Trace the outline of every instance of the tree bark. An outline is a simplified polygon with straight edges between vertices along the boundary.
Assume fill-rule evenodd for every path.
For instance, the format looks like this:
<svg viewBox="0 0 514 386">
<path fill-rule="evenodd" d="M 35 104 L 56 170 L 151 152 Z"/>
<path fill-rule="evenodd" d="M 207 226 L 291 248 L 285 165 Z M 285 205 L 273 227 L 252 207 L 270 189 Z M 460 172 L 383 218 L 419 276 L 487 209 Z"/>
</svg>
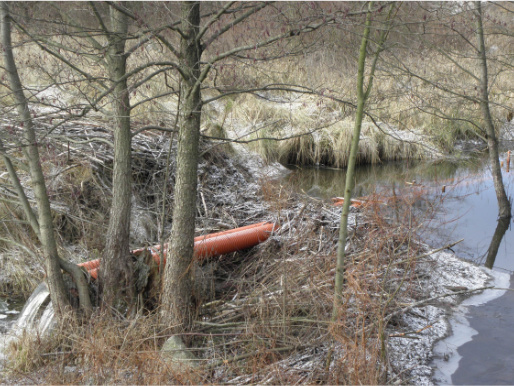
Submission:
<svg viewBox="0 0 514 386">
<path fill-rule="evenodd" d="M 488 87 L 488 70 L 483 28 L 482 17 L 481 2 L 475 2 L 477 23 L 476 30 L 476 35 L 478 46 L 478 60 L 480 68 L 480 82 L 479 86 L 480 94 L 480 104 L 483 121 L 487 135 L 487 143 L 489 152 L 489 156 L 491 164 L 491 171 L 499 208 L 499 218 L 511 218 L 511 206 L 504 187 L 499 158 L 498 143 L 490 110 Z"/>
<path fill-rule="evenodd" d="M 6 152 L 6 150 L 1 139 L 0 140 L 0 152 L 2 153 L 2 157 L 7 170 L 18 197 L 20 203 L 32 229 L 39 239 L 41 237 L 39 228 L 39 224 L 36 216 L 29 202 L 19 178 L 15 168 Z"/>
<path fill-rule="evenodd" d="M 0 6 L 2 25 L 2 42 L 4 54 L 4 65 L 16 103 L 17 112 L 21 119 L 21 125 L 24 129 L 24 138 L 26 149 L 25 153 L 28 159 L 32 184 L 38 207 L 38 216 L 40 235 L 40 240 L 42 244 L 48 285 L 55 313 L 60 316 L 69 305 L 66 288 L 61 272 L 51 213 L 50 204 L 47 193 L 44 176 L 41 165 L 35 129 L 31 118 L 27 100 L 23 92 L 23 88 L 19 77 L 12 50 L 10 19 L 8 6 L 6 2 L 2 2 Z"/>
<path fill-rule="evenodd" d="M 24 189 L 20 181 L 17 173 L 9 157 L 5 153 L 5 149 L 1 140 L 0 141 L 0 152 L 4 153 L 2 156 L 18 197 L 18 199 L 31 226 L 40 241 L 42 240 L 39 224 L 39 222 L 29 202 Z M 83 271 L 75 264 L 66 261 L 59 257 L 59 263 L 60 267 L 72 276 L 77 286 L 80 305 L 85 316 L 87 317 L 91 314 L 92 310 L 91 300 L 89 296 L 89 287 Z"/>
<path fill-rule="evenodd" d="M 203 51 L 198 38 L 200 19 L 200 2 L 184 2 L 181 7 L 183 26 L 181 41 L 180 67 L 182 74 L 182 101 L 180 107 L 176 178 L 171 238 L 165 273 L 164 285 L 162 295 L 162 316 L 167 323 L 176 326 L 178 330 L 190 330 L 192 323 L 192 289 L 191 268 L 193 261 L 194 233 L 195 229 L 197 186 L 197 175 L 199 152 L 200 127 L 202 103 L 200 89 L 198 82 L 200 71 L 200 59 Z"/>
<path fill-rule="evenodd" d="M 107 57 L 107 69 L 111 80 L 114 84 L 112 99 L 113 111 L 115 115 L 114 140 L 113 193 L 106 244 L 102 260 L 100 274 L 103 301 L 105 306 L 112 306 L 115 300 L 124 300 L 128 306 L 134 305 L 135 293 L 132 263 L 130 257 L 130 247 L 129 243 L 132 188 L 131 153 L 131 136 L 130 107 L 129 93 L 125 77 L 126 73 L 126 58 L 125 47 L 128 28 L 128 22 L 126 14 L 111 6 L 110 15 L 112 33 L 108 34 L 109 46 Z"/>
</svg>

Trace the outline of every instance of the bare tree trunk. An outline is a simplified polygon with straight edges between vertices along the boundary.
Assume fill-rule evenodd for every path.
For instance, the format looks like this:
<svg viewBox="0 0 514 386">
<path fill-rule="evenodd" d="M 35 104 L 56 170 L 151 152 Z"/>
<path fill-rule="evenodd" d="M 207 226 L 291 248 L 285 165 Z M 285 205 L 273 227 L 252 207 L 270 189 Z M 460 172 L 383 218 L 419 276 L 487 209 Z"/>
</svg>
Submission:
<svg viewBox="0 0 514 386">
<path fill-rule="evenodd" d="M 488 84 L 488 72 L 486 52 L 484 38 L 484 32 L 482 22 L 482 13 L 480 1 L 475 2 L 477 22 L 476 35 L 478 46 L 478 55 L 479 65 L 481 70 L 479 87 L 480 91 L 480 105 L 486 133 L 487 133 L 487 141 L 492 174 L 499 207 L 499 218 L 511 218 L 511 206 L 505 191 L 501 171 L 501 167 L 499 159 L 498 143 L 492 118 L 489 106 Z"/>
<path fill-rule="evenodd" d="M 342 296 L 344 282 L 346 258 L 345 248 L 346 250 L 347 233 L 349 210 L 354 187 L 355 167 L 365 106 L 367 100 L 372 89 L 375 71 L 379 56 L 382 50 L 390 29 L 390 24 L 395 6 L 395 2 L 391 3 L 386 20 L 386 26 L 381 31 L 378 41 L 376 41 L 377 48 L 372 61 L 368 75 L 368 79 L 365 85 L 366 65 L 369 37 L 371 31 L 372 17 L 371 12 L 374 2 L 372 1 L 368 3 L 368 12 L 366 18 L 359 54 L 358 63 L 357 88 L 357 105 L 353 136 L 347 169 L 345 187 L 344 200 L 341 217 L 337 253 L 336 271 L 335 278 L 335 289 L 332 319 L 336 319 Z"/>
<path fill-rule="evenodd" d="M 359 53 L 358 66 L 357 91 L 357 105 L 355 121 L 350 153 L 347 168 L 345 185 L 344 200 L 341 217 L 337 253 L 337 257 L 335 281 L 335 292 L 333 312 L 333 319 L 337 316 L 338 305 L 340 304 L 344 280 L 346 257 L 345 251 L 347 236 L 347 232 L 349 211 L 354 184 L 354 173 L 359 143 L 365 103 L 364 78 L 368 39 L 370 34 L 371 14 L 368 12 L 367 17 Z M 369 10 L 373 4 L 370 2 Z"/>
<path fill-rule="evenodd" d="M 182 74 L 182 101 L 180 109 L 176 178 L 170 249 L 165 272 L 164 286 L 162 296 L 162 316 L 170 324 L 176 326 L 180 330 L 189 330 L 192 322 L 192 309 L 191 296 L 192 292 L 191 269 L 193 253 L 196 210 L 197 186 L 197 174 L 199 154 L 200 125 L 202 104 L 200 89 L 197 83 L 200 73 L 200 59 L 203 52 L 198 38 L 200 18 L 200 2 L 183 2 L 182 7 L 183 34 L 181 38 L 181 45 L 180 66 Z"/>
<path fill-rule="evenodd" d="M 61 315 L 69 304 L 66 288 L 63 279 L 60 266 L 52 219 L 51 211 L 39 155 L 38 144 L 26 97 L 23 92 L 21 81 L 19 77 L 12 50 L 10 19 L 7 2 L 2 2 L 0 6 L 1 10 L 2 30 L 2 41 L 4 56 L 4 64 L 16 102 L 17 111 L 21 119 L 21 125 L 24 129 L 24 139 L 26 147 L 25 153 L 28 159 L 32 184 L 38 207 L 38 214 L 40 237 L 43 249 L 48 286 L 56 315 Z"/>
<path fill-rule="evenodd" d="M 110 213 L 106 247 L 103 254 L 102 267 L 100 271 L 102 287 L 102 299 L 107 306 L 112 306 L 115 300 L 121 300 L 122 296 L 128 306 L 132 305 L 135 300 L 135 290 L 129 244 L 132 187 L 131 174 L 131 148 L 130 103 L 126 77 L 126 60 L 125 47 L 128 28 L 128 23 L 126 14 L 111 6 L 110 14 L 112 33 L 108 35 L 110 45 L 108 50 L 107 61 L 109 76 L 114 83 L 114 89 L 112 95 L 113 110 L 115 115 L 114 146 L 113 196 Z"/>
<path fill-rule="evenodd" d="M 12 183 L 18 196 L 18 199 L 31 226 L 34 232 L 38 236 L 38 240 L 41 237 L 39 228 L 39 224 L 36 216 L 29 202 L 14 166 L 6 152 L 6 150 L 1 139 L 0 140 L 0 151 L 2 155 L 3 160 L 8 172 Z"/>
</svg>

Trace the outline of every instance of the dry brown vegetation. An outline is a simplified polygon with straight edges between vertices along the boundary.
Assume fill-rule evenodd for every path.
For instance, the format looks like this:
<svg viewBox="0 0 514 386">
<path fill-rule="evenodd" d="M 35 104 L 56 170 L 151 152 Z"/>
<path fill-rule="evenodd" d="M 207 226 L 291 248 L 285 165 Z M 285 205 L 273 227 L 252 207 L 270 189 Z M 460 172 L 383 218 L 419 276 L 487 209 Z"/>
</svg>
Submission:
<svg viewBox="0 0 514 386">
<path fill-rule="evenodd" d="M 388 368 L 386 343 L 389 326 L 385 321 L 399 309 L 402 293 L 415 293 L 412 284 L 416 276 L 416 256 L 421 253 L 417 235 L 420 218 L 412 215 L 410 202 L 397 202 L 388 207 L 369 206 L 352 227 L 344 299 L 336 323 L 329 323 L 333 301 L 333 281 L 339 212 L 329 205 L 308 201 L 268 180 L 258 184 L 224 139 L 238 139 L 269 162 L 345 167 L 354 116 L 357 35 L 353 26 L 344 24 L 305 41 L 312 44 L 300 55 L 268 62 L 241 59 L 223 62 L 205 85 L 205 100 L 227 90 L 281 83 L 303 85 L 313 92 L 305 94 L 263 90 L 249 95 L 233 95 L 204 106 L 203 134 L 214 138 L 205 138 L 199 178 L 198 233 L 207 233 L 271 218 L 281 223 L 280 231 L 264 244 L 252 250 L 217 259 L 202 279 L 208 284 L 198 301 L 196 330 L 187 337 L 201 366 L 193 372 L 177 372 L 159 356 L 159 348 L 171 332 L 160 324 L 154 310 L 147 310 L 132 321 L 96 315 L 86 324 L 69 323 L 50 338 L 30 336 L 13 346 L 7 381 L 31 383 L 109 383 L 132 384 L 175 383 L 313 383 L 372 384 L 385 383 L 401 369 Z M 360 163 L 375 163 L 404 158 L 430 158 L 443 151 L 451 151 L 456 139 L 476 138 L 476 105 L 445 94 L 429 83 L 450 84 L 461 94 L 474 92 L 474 87 L 459 66 L 474 66 L 467 47 L 448 42 L 451 58 L 433 48 L 448 40 L 443 36 L 403 34 L 399 22 L 399 31 L 384 55 L 384 62 L 378 71 L 361 142 Z M 110 201 L 111 148 L 104 143 L 112 139 L 107 106 L 101 104 L 86 120 L 75 120 L 53 131 L 47 140 L 43 162 L 54 206 L 54 217 L 64 256 L 75 262 L 96 258 L 104 247 L 105 217 Z M 135 181 L 132 246 L 158 243 L 169 233 L 173 175 L 164 176 L 170 133 L 136 135 L 133 177 Z M 36 117 L 41 128 L 51 128 L 53 118 L 67 117 L 100 93 L 89 81 L 68 82 L 69 72 L 31 44 L 21 44 L 17 56 L 25 65 L 21 76 L 33 91 L 32 102 L 62 106 L 62 110 Z M 0 211 L 3 221 L 0 266 L 0 289 L 28 293 L 43 277 L 36 239 L 21 218 L 17 205 L 2 201 Z M 500 68 L 504 56 L 495 56 L 491 71 L 496 74 L 491 90 L 498 128 L 511 108 L 514 88 L 511 62 Z M 177 104 L 176 95 L 168 95 L 133 109 L 134 130 L 148 124 L 172 128 Z M 171 73 L 157 75 L 131 96 L 133 104 L 167 92 L 169 83 L 176 88 L 177 78 Z M 146 61 L 166 58 L 163 47 L 148 46 L 130 59 L 129 70 Z M 511 36 L 490 35 L 487 44 L 510 56 Z M 9 114 L 12 102 L 10 91 L 0 86 L 0 103 Z M 230 45 L 242 31 L 236 30 L 219 44 Z M 350 5 L 324 3 L 325 12 L 343 8 Z M 94 59 L 81 58 L 81 65 L 95 69 Z M 426 25 L 426 31 L 437 32 L 441 22 Z M 425 37 L 434 44 L 419 47 Z M 412 73 L 423 74 L 427 80 L 412 77 Z M 16 129 L 7 121 L 1 129 Z M 79 44 L 76 37 L 62 43 Z M 83 143 L 68 142 L 69 138 L 81 139 Z M 165 204 L 164 224 L 160 219 Z"/>
<path fill-rule="evenodd" d="M 461 37 L 473 43 L 475 39 L 470 11 L 463 6 L 440 3 L 428 3 L 424 5 L 403 4 L 377 71 L 373 92 L 367 107 L 365 123 L 372 132 L 361 145 L 359 163 L 376 163 L 399 158 L 408 159 L 438 157 L 440 152 L 453 152 L 455 141 L 460 140 L 483 138 L 478 101 L 475 76 L 479 73 L 474 48 Z M 231 113 L 227 116 L 235 123 L 227 126 L 231 138 L 237 138 L 246 133 L 245 139 L 268 138 L 253 145 L 266 159 L 296 164 L 321 164 L 329 166 L 344 167 L 354 115 L 356 80 L 356 44 L 352 44 L 350 38 L 358 27 L 345 25 L 320 34 L 317 48 L 302 55 L 245 69 L 245 76 L 253 71 L 258 78 L 263 73 L 270 82 L 306 86 L 316 95 L 287 94 L 283 92 L 256 92 L 257 97 L 241 96 L 231 103 Z M 492 5 L 487 8 L 486 23 L 488 55 L 493 118 L 498 131 L 504 126 L 508 112 L 512 110 L 513 69 L 511 43 L 507 21 L 509 14 Z M 295 137 L 278 142 L 269 138 L 282 139 Z M 297 137 L 301 133 L 308 133 L 302 137 Z"/>
<path fill-rule="evenodd" d="M 373 384 L 384 383 L 402 369 L 389 368 L 387 363 L 388 316 L 402 308 L 402 294 L 412 295 L 411 286 L 416 275 L 416 258 L 421 252 L 417 235 L 418 225 L 413 216 L 412 203 L 421 197 L 408 195 L 387 206 L 379 204 L 369 206 L 359 213 L 354 212 L 355 222 L 351 227 L 347 279 L 343 302 L 336 323 L 330 322 L 333 302 L 333 283 L 339 216 L 339 211 L 332 206 L 303 198 L 271 181 L 262 184 L 262 194 L 270 213 L 279 214 L 280 230 L 265 243 L 251 250 L 215 259 L 203 280 L 208 282 L 208 289 L 197 309 L 198 316 L 194 331 L 186 336 L 199 363 L 195 370 L 178 371 L 160 356 L 159 349 L 171 330 L 161 325 L 156 313 L 143 314 L 134 320 L 114 319 L 97 314 L 85 326 L 69 323 L 50 337 L 29 338 L 11 346 L 13 361 L 10 365 L 10 379 L 20 382 L 35 381 L 42 383 L 118 383 L 122 384 L 177 383 L 265 383 L 281 384 L 304 383 Z"/>
</svg>

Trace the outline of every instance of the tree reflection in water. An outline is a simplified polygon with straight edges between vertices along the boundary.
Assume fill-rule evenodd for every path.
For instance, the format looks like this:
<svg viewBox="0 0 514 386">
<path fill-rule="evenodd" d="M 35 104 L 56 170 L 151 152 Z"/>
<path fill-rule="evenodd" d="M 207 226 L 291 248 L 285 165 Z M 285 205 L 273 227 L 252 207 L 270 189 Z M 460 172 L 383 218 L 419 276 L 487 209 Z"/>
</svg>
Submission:
<svg viewBox="0 0 514 386">
<path fill-rule="evenodd" d="M 495 232 L 493 236 L 487 252 L 487 256 L 484 266 L 492 270 L 498 251 L 499 247 L 504 236 L 509 227 L 510 223 L 510 218 L 499 218 Z"/>
</svg>

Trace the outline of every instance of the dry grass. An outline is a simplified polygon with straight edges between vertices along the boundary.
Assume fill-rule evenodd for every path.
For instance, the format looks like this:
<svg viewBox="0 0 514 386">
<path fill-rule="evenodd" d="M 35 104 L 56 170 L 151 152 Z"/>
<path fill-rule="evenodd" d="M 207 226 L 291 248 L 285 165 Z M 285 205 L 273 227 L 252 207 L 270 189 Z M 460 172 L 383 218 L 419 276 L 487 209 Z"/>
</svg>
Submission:
<svg viewBox="0 0 514 386">
<path fill-rule="evenodd" d="M 249 144 L 267 159 L 298 164 L 324 164 L 328 166 L 344 167 L 353 120 L 353 109 L 329 99 L 334 96 L 355 104 L 356 52 L 350 37 L 345 34 L 339 38 L 322 33 L 320 45 L 299 56 L 268 62 L 249 63 L 224 61 L 225 71 L 219 70 L 206 80 L 204 97 L 217 96 L 214 85 L 221 88 L 254 87 L 265 84 L 300 84 L 324 93 L 324 96 L 299 96 L 280 91 L 260 94 L 267 100 L 250 96 L 231 97 L 227 100 L 204 106 L 205 118 L 202 126 L 207 134 L 215 127 L 222 127 L 229 137 L 246 139 L 271 138 L 281 139 L 305 133 L 305 138 L 294 138 L 278 143 L 265 139 Z M 458 94 L 475 95 L 475 81 L 458 67 L 462 66 L 476 73 L 476 60 L 464 47 L 444 55 L 426 46 L 420 54 L 411 47 L 412 45 L 398 46 L 384 52 L 367 110 L 375 119 L 395 131 L 400 130 L 400 138 L 409 132 L 417 134 L 407 142 L 374 133 L 364 136 L 360 154 L 360 162 L 373 163 L 391 160 L 430 157 L 431 151 L 424 151 L 420 145 L 428 141 L 440 150 L 452 151 L 456 139 L 476 138 L 480 122 L 478 105 L 440 91 L 428 82 L 448 87 Z M 92 82 L 82 80 L 68 82 L 77 76 L 29 43 L 17 47 L 17 53 L 24 64 L 22 74 L 24 83 L 34 86 L 35 100 L 45 103 L 56 103 L 67 110 L 86 105 L 99 95 L 99 87 Z M 133 106 L 147 99 L 132 111 L 133 121 L 138 125 L 152 124 L 173 127 L 178 96 L 169 94 L 171 87 L 177 91 L 178 79 L 171 70 L 150 78 L 145 84 L 130 94 Z M 508 38 L 500 35 L 489 35 L 486 43 L 490 50 L 491 97 L 494 117 L 499 128 L 512 107 L 513 89 L 511 67 L 505 66 L 509 44 Z M 149 44 L 129 57 L 128 70 L 133 69 L 150 61 L 166 60 L 166 54 L 161 47 Z M 78 62 L 95 76 L 102 76 L 106 72 L 95 60 L 62 51 L 68 60 Z M 43 100 L 38 93 L 59 83 L 57 101 L 51 98 Z M 87 46 L 86 42 L 77 37 L 64 37 L 62 43 L 71 47 Z M 105 117 L 110 117 L 109 98 L 105 98 L 98 110 Z M 150 68 L 140 72 L 134 79 L 135 83 L 154 71 Z M 4 105 L 9 103 L 10 91 L 0 91 L 0 99 L 5 96 Z M 423 75 L 427 81 L 420 80 L 405 71 Z M 312 130 L 319 130 L 319 135 L 311 135 Z M 15 40 L 21 42 L 21 37 L 15 34 Z"/>
<path fill-rule="evenodd" d="M 38 253 L 38 248 L 37 237 L 24 219 L 24 215 L 20 207 L 14 202 L 9 202 L 5 201 L 0 203 L 0 293 L 15 293 L 19 296 L 28 296 L 31 292 L 43 278 L 44 274 L 42 267 L 42 260 Z"/>
<path fill-rule="evenodd" d="M 7 351 L 13 359 L 8 363 L 13 379 L 20 382 L 36 378 L 40 383 L 51 384 L 127 384 L 198 383 L 195 375 L 173 369 L 160 357 L 159 351 L 166 329 L 160 325 L 156 316 L 141 316 L 131 321 L 119 320 L 97 314 L 84 326 L 71 319 L 62 324 L 61 328 L 53 331 L 52 335 L 40 337 L 29 334 L 25 334 L 10 344 Z"/>
<path fill-rule="evenodd" d="M 87 325 L 68 324 L 49 339 L 28 336 L 12 347 L 13 371 L 32 373 L 37 367 L 41 383 L 271 383 L 275 384 L 308 383 L 374 384 L 386 383 L 385 319 L 400 306 L 396 303 L 402 293 L 412 291 L 417 250 L 417 224 L 411 210 L 413 203 L 427 209 L 416 195 L 401 197 L 386 208 L 371 205 L 351 229 L 345 292 L 336 323 L 331 323 L 335 253 L 339 219 L 336 209 L 317 203 L 302 203 L 299 197 L 269 182 L 261 187 L 269 207 L 281 223 L 281 233 L 256 249 L 220 259 L 216 273 L 215 299 L 198 307 L 199 317 L 191 340 L 203 365 L 195 374 L 177 374 L 161 362 L 158 351 L 169 332 L 153 313 L 130 321 L 95 316 Z M 288 164 L 346 166 L 353 126 L 353 110 L 325 97 L 279 93 L 233 97 L 204 108 L 203 132 L 209 136 L 249 139 L 249 146 L 269 161 L 278 160 Z M 434 143 L 440 148 L 450 150 L 456 139 L 476 136 L 473 124 L 479 122 L 477 106 L 443 94 L 429 84 L 399 72 L 393 57 L 384 54 L 387 63 L 379 69 L 368 110 L 382 125 L 379 131 L 370 120 L 363 126 L 359 157 L 361 164 L 429 157 L 434 153 L 419 144 Z M 48 146 L 44 167 L 52 177 L 49 185 L 53 200 L 61 200 L 70 210 L 55 217 L 62 242 L 80 244 L 89 255 L 103 248 L 103 227 L 110 197 L 104 195 L 109 177 L 109 151 L 101 150 L 103 169 L 94 168 L 79 158 L 80 165 L 68 170 L 62 147 L 58 151 Z M 236 66 L 231 74 L 221 74 L 217 81 L 228 86 L 255 86 L 265 83 L 301 83 L 316 90 L 327 89 L 334 95 L 355 103 L 355 68 L 351 52 L 337 51 L 329 44 L 304 56 L 263 64 Z M 255 192 L 232 194 L 230 184 L 248 184 L 229 158 L 212 148 L 200 165 L 201 197 L 198 204 L 202 232 L 270 216 L 260 204 L 253 207 Z M 20 60 L 27 64 L 22 70 L 22 81 L 32 86 L 35 94 L 59 82 L 57 96 L 43 101 L 40 94 L 31 98 L 65 107 L 63 118 L 71 108 L 83 106 L 100 94 L 93 82 L 68 82 L 71 73 L 29 44 L 16 49 Z M 148 98 L 157 98 L 133 109 L 134 126 L 150 124 L 173 127 L 177 96 L 156 97 L 169 91 L 168 84 L 176 88 L 177 79 L 169 73 L 158 75 L 130 96 L 133 104 Z M 139 167 L 135 175 L 138 190 L 137 203 L 153 221 L 161 206 L 162 157 L 155 156 L 168 146 L 163 136 L 138 148 Z M 458 93 L 474 93 L 474 84 L 443 56 L 430 51 L 420 59 L 419 54 L 401 56 L 404 65 L 443 85 L 449 78 Z M 33 286 L 42 277 L 39 264 L 30 276 L 19 267 L 27 267 L 31 254 L 19 247 L 8 249 L 0 258 L 0 275 L 10 271 L 9 283 L 23 290 Z M 490 71 L 497 74 L 491 88 L 496 122 L 500 124 L 506 109 L 511 108 L 514 85 L 510 71 L 501 72 L 494 62 Z M 36 253 L 37 246 L 25 225 L 3 224 L 6 234 Z M 129 68 L 160 57 L 161 53 L 144 49 L 130 59 Z M 13 106 L 9 90 L 0 85 L 0 103 L 9 109 Z M 508 50 L 510 41 L 490 37 L 489 45 L 497 44 L 500 52 Z M 103 75 L 103 69 L 84 58 L 80 65 L 91 69 L 94 75 Z M 107 98 L 99 107 L 103 120 L 111 117 Z M 2 216 L 20 211 L 6 206 Z M 154 242 L 155 230 L 150 230 L 148 242 Z M 466 59 L 460 64 L 472 66 L 472 60 Z M 217 165 L 216 158 L 223 160 L 223 170 Z M 214 85 L 211 77 L 204 86 Z M 149 74 L 141 71 L 139 80 Z M 98 156 L 98 143 L 92 153 Z"/>
<path fill-rule="evenodd" d="M 231 138 L 246 133 L 243 139 L 250 140 L 249 146 L 269 162 L 278 161 L 284 164 L 307 165 L 324 165 L 342 168 L 347 165 L 353 132 L 353 118 L 326 106 L 324 100 L 310 97 L 299 97 L 292 101 L 283 100 L 279 103 L 267 101 L 251 96 L 247 96 L 237 101 L 233 114 L 229 115 L 232 125 L 243 128 L 230 131 Z M 400 131 L 383 123 L 378 126 L 368 121 L 363 124 L 358 156 L 358 163 L 377 163 L 402 159 L 417 159 L 438 156 L 437 146 L 430 144 L 430 138 L 419 131 Z"/>
<path fill-rule="evenodd" d="M 414 257 L 417 251 L 413 229 L 399 223 L 392 225 L 383 220 L 385 214 L 378 206 L 368 208 L 368 217 L 359 219 L 356 227 L 352 227 L 344 300 L 339 311 L 340 316 L 334 325 L 330 322 L 333 300 L 333 282 L 338 216 L 329 208 L 322 209 L 318 204 L 297 203 L 298 198 L 281 190 L 279 194 L 275 193 L 275 206 L 288 220 L 283 222 L 279 238 L 274 238 L 260 248 L 257 253 L 247 256 L 233 272 L 234 266 L 226 266 L 223 298 L 202 307 L 203 317 L 197 328 L 204 334 L 212 334 L 199 346 L 212 348 L 208 357 L 218 365 L 213 382 L 290 384 L 299 382 L 306 383 L 370 384 L 385 383 L 385 377 L 383 339 L 385 331 L 384 318 L 395 309 L 398 293 L 408 290 L 415 263 Z M 409 214 L 403 210 L 409 206 L 404 201 L 395 206 L 398 219 Z M 329 372 L 325 368 L 329 348 L 334 348 L 333 360 Z M 267 197 L 271 196 L 271 190 L 266 190 Z"/>
<path fill-rule="evenodd" d="M 33 290 L 44 278 L 44 272 L 41 258 L 33 250 L 29 249 L 25 246 L 11 246 L 3 250 L 0 254 L 0 292 L 3 294 L 14 294 L 18 296 L 28 297 Z"/>
</svg>

